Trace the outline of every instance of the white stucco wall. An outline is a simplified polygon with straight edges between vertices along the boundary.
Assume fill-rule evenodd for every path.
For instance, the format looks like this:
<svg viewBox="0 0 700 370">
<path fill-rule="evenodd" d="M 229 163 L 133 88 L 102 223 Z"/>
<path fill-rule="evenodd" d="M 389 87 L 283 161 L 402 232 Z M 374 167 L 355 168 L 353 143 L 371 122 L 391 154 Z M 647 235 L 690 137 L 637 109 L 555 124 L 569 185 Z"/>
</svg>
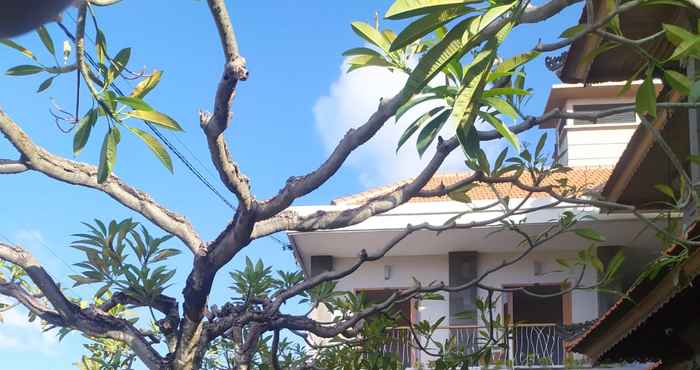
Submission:
<svg viewBox="0 0 700 370">
<path fill-rule="evenodd" d="M 578 278 L 578 274 L 571 271 L 556 272 L 565 269 L 556 262 L 556 258 L 574 258 L 576 253 L 571 251 L 559 251 L 555 252 L 543 252 L 530 254 L 518 263 L 493 273 L 484 279 L 484 285 L 500 287 L 507 285 L 530 284 L 557 284 L 567 280 L 573 283 Z M 571 293 L 572 303 L 572 323 L 577 323 L 595 319 L 598 313 L 597 292 L 588 290 L 576 290 Z M 512 253 L 490 253 L 488 254 L 479 254 L 478 260 L 479 274 L 500 264 L 505 260 L 512 260 L 517 255 Z M 583 278 L 582 285 L 590 285 L 596 281 L 596 274 L 594 270 L 589 268 Z M 541 274 L 535 276 L 535 266 L 537 262 L 541 268 Z M 502 314 L 503 306 L 501 302 L 497 306 L 497 312 Z M 487 293 L 482 291 L 480 295 L 485 298 Z"/>
<path fill-rule="evenodd" d="M 380 261 L 370 262 L 364 265 L 352 275 L 338 282 L 337 289 L 345 291 L 351 291 L 357 289 L 393 288 L 407 288 L 413 285 L 413 277 L 425 284 L 435 281 L 441 281 L 448 282 L 448 255 L 435 255 L 433 256 L 404 256 L 386 257 Z M 423 301 L 418 310 L 418 319 L 434 322 L 442 316 L 446 316 L 449 311 L 449 302 L 446 298 L 444 301 Z M 348 267 L 357 260 L 353 258 L 335 258 L 333 267 L 340 270 Z M 385 280 L 384 271 L 385 264 L 391 267 L 390 279 Z"/>
<path fill-rule="evenodd" d="M 338 282 L 337 289 L 343 291 L 351 291 L 361 289 L 392 288 L 405 288 L 413 285 L 413 276 L 424 284 L 434 281 L 448 282 L 448 255 L 436 255 L 434 256 L 405 256 L 387 257 L 379 261 L 367 263 L 354 273 Z M 482 283 L 500 288 L 506 285 L 529 284 L 539 283 L 544 284 L 558 284 L 568 278 L 572 282 L 579 276 L 572 272 L 552 272 L 561 269 L 555 258 L 574 258 L 576 251 L 554 251 L 534 253 L 513 265 L 495 272 L 486 277 Z M 572 319 L 574 323 L 591 320 L 597 318 L 597 294 L 592 291 L 573 291 L 572 296 Z M 449 316 L 449 302 L 446 293 L 444 301 L 422 301 L 418 310 L 418 319 L 433 322 L 443 316 Z M 516 253 L 479 253 L 478 258 L 478 275 L 506 260 L 516 257 Z M 352 258 L 335 258 L 334 269 L 345 269 L 356 260 Z M 585 285 L 592 284 L 596 278 L 595 270 L 589 269 L 581 283 Z M 386 281 L 384 273 L 384 265 L 390 266 L 391 270 L 390 278 Z M 535 261 L 541 266 L 543 274 L 535 275 Z M 328 319 L 328 313 L 317 312 L 315 318 Z M 497 304 L 498 313 L 502 313 L 502 304 Z M 485 297 L 486 292 L 479 293 Z"/>
<path fill-rule="evenodd" d="M 639 122 L 637 117 L 634 122 L 625 123 L 573 125 L 573 119 L 567 119 L 564 127 L 560 133 L 559 142 L 561 151 L 567 151 L 561 160 L 564 165 L 575 167 L 592 166 L 612 166 L 616 164 L 620 156 L 626 147 Z M 630 98 L 606 98 L 604 99 L 571 99 L 567 100 L 565 108 L 569 112 L 573 111 L 573 105 L 633 103 Z"/>
</svg>

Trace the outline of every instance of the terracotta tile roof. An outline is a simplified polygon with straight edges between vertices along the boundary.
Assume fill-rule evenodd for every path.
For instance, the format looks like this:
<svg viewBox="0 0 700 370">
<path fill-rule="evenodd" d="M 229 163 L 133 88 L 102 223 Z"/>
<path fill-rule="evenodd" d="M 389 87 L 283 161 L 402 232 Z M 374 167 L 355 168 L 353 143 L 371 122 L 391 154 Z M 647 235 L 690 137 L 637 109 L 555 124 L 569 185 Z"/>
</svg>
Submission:
<svg viewBox="0 0 700 370">
<path fill-rule="evenodd" d="M 600 191 L 612 173 L 612 167 L 576 167 L 567 172 L 554 174 L 545 179 L 543 185 L 559 185 L 558 180 L 566 178 L 569 185 L 590 191 Z M 411 181 L 412 178 L 359 193 L 339 198 L 332 201 L 332 205 L 356 205 L 386 194 Z M 438 173 L 425 185 L 424 190 L 433 189 L 441 185 L 449 186 L 463 179 L 471 174 L 470 172 L 460 172 L 456 173 Z M 494 200 L 498 198 L 488 184 L 480 184 L 467 193 L 472 200 Z M 495 184 L 496 191 L 502 196 L 508 196 L 512 198 L 524 198 L 528 193 L 510 184 Z M 450 201 L 449 197 L 445 196 L 435 197 L 413 198 L 408 202 L 416 203 L 421 202 L 429 202 Z M 547 194 L 537 193 L 532 197 L 543 197 Z M 522 181 L 530 184 L 524 175 Z"/>
</svg>

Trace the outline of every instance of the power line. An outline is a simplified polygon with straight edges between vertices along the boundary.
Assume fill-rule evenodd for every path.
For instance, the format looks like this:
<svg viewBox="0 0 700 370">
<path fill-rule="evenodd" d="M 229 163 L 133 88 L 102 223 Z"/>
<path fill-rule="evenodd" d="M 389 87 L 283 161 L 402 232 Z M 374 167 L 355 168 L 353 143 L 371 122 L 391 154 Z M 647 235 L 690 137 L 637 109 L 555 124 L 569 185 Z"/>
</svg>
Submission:
<svg viewBox="0 0 700 370">
<path fill-rule="evenodd" d="M 71 265 L 64 260 L 50 247 L 39 238 L 35 238 L 38 243 L 44 248 L 50 252 L 54 257 L 60 261 L 65 265 L 73 272 L 77 274 L 79 274 Z M 18 246 L 20 244 L 15 243 L 3 233 L 0 233 L 0 238 L 4 239 L 9 244 L 14 246 Z"/>
<path fill-rule="evenodd" d="M 203 184 L 213 193 L 227 206 L 232 209 L 235 209 L 234 205 L 219 192 L 210 181 L 206 179 L 198 169 L 194 167 L 176 147 L 170 142 L 166 136 L 151 123 L 144 120 L 144 122 L 149 128 L 168 148 L 188 169 Z M 76 38 L 61 22 L 57 22 L 59 26 L 74 43 L 76 42 Z M 98 64 L 89 53 L 85 52 L 86 58 L 93 68 L 99 69 Z M 113 80 L 110 85 L 119 96 L 126 96 L 116 84 Z"/>
<path fill-rule="evenodd" d="M 160 130 L 148 121 L 143 121 L 156 136 L 162 141 L 195 176 L 227 206 L 232 209 L 235 209 L 232 203 L 227 200 L 197 168 L 196 169 L 175 146 L 168 139 Z M 176 134 L 175 138 L 189 153 L 210 175 L 215 176 L 211 171 Z M 61 22 L 57 22 L 60 27 L 73 42 L 75 42 L 75 36 Z M 273 235 L 269 235 L 273 240 L 285 248 L 289 248 L 292 246 L 289 243 L 285 242 Z M 85 51 L 85 56 L 93 67 L 98 69 L 98 65 L 90 54 Z M 119 95 L 125 96 L 114 80 L 110 84 Z M 68 14 L 72 21 L 77 24 L 77 22 L 73 16 Z"/>
</svg>

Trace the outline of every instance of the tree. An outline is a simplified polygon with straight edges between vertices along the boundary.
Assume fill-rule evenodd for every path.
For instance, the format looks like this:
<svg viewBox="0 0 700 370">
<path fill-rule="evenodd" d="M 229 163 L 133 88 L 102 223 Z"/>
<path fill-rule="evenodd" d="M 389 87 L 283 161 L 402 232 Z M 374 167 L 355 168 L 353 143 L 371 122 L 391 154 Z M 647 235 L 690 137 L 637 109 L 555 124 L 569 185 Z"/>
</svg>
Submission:
<svg viewBox="0 0 700 370">
<path fill-rule="evenodd" d="M 96 288 L 94 296 L 82 301 L 70 298 L 25 248 L 0 243 L 0 259 L 6 262 L 0 293 L 12 298 L 61 336 L 76 330 L 94 341 L 81 365 L 86 368 L 129 368 L 136 357 L 150 369 L 322 367 L 392 367 L 392 358 L 368 358 L 343 349 L 382 344 L 370 341 L 391 325 L 393 304 L 413 298 L 438 299 L 437 294 L 476 286 L 489 292 L 489 301 L 481 303 L 480 311 L 493 328 L 504 325 L 504 318 L 488 318 L 497 288 L 482 285 L 483 276 L 462 286 L 419 282 L 379 303 L 370 304 L 360 295 L 334 293 L 333 282 L 348 276 L 366 262 L 380 259 L 413 231 L 476 227 L 501 222 L 504 232 L 519 233 L 526 247 L 521 255 L 498 268 L 514 264 L 548 240 L 571 231 L 596 243 L 604 239 L 595 231 L 578 227 L 578 216 L 567 212 L 545 234 L 529 235 L 507 217 L 535 211 L 501 197 L 496 205 L 504 211 L 495 219 L 463 225 L 454 220 L 442 225 L 407 225 L 404 232 L 374 254 L 362 253 L 351 268 L 306 278 L 298 272 L 273 272 L 261 261 L 247 261 L 245 268 L 230 275 L 237 298 L 218 307 L 208 303 L 215 276 L 255 240 L 281 231 L 307 231 L 343 228 L 397 207 L 412 198 L 448 195 L 459 201 L 470 202 L 465 193 L 474 183 L 509 183 L 532 194 L 546 192 L 557 203 L 587 204 L 630 211 L 642 217 L 634 207 L 583 196 L 586 190 L 566 184 L 543 185 L 552 174 L 568 171 L 544 154 L 545 137 L 533 148 L 521 148 L 517 135 L 551 118 L 595 119 L 625 111 L 636 111 L 644 117 L 655 116 L 656 106 L 671 107 L 655 101 L 652 80 L 660 70 L 671 87 L 697 96 L 697 82 L 666 68 L 664 62 L 646 54 L 645 78 L 635 105 L 596 113 L 548 112 L 538 117 L 522 117 L 519 107 L 531 92 L 526 88 L 524 66 L 542 52 L 562 49 L 586 34 L 596 33 L 614 45 L 639 45 L 641 41 L 628 39 L 620 32 L 618 14 L 654 1 L 635 0 L 615 5 L 603 22 L 577 25 L 565 31 L 558 42 L 538 45 L 522 54 L 501 61 L 498 48 L 513 30 L 527 23 L 545 22 L 579 0 L 552 0 L 536 7 L 525 1 L 395 1 L 385 16 L 391 20 L 419 17 L 397 34 L 363 23 L 353 23 L 353 30 L 372 46 L 352 49 L 346 53 L 351 70 L 375 65 L 408 74 L 408 82 L 394 97 L 382 101 L 365 123 L 349 131 L 320 166 L 308 174 L 290 178 L 273 198 L 257 200 L 246 176 L 229 151 L 225 137 L 238 84 L 249 77 L 246 62 L 240 54 L 231 19 L 223 0 L 206 1 L 217 27 L 225 57 L 212 112 L 200 112 L 201 127 L 221 181 L 237 200 L 236 213 L 214 241 L 204 241 L 186 218 L 174 212 L 113 174 L 122 129 L 139 137 L 169 170 L 173 161 L 157 135 L 158 129 L 181 130 L 177 121 L 150 106 L 144 99 L 160 82 L 161 72 L 143 76 L 133 91 L 124 95 L 113 83 L 129 73 L 130 48 L 111 54 L 106 37 L 93 14 L 93 0 L 80 3 L 75 31 L 59 25 L 73 43 L 63 45 L 66 59 L 75 48 L 75 63 L 64 66 L 41 65 L 32 52 L 7 39 L 0 42 L 32 58 L 33 63 L 8 69 L 7 75 L 49 74 L 39 90 L 47 89 L 54 79 L 76 72 L 93 97 L 92 109 L 62 118 L 74 127 L 74 150 L 77 155 L 91 138 L 91 129 L 100 123 L 107 126 L 98 167 L 62 158 L 35 144 L 15 121 L 0 109 L 0 131 L 19 154 L 19 159 L 0 159 L 0 174 L 40 173 L 58 181 L 99 191 L 145 218 L 166 234 L 157 237 L 131 220 L 88 223 L 85 231 L 77 234 L 74 246 L 86 255 L 77 265 L 83 273 L 72 277 L 77 285 L 90 284 Z M 399 116 L 429 98 L 443 105 L 424 114 L 399 139 L 399 147 L 418 131 L 417 150 L 422 154 L 429 145 L 437 146 L 437 152 L 413 180 L 390 192 L 345 211 L 300 215 L 289 208 L 294 201 L 312 192 L 331 179 L 352 152 L 372 138 L 391 117 Z M 164 294 L 172 274 L 163 262 L 180 251 L 163 245 L 173 236 L 192 253 L 192 269 L 179 299 Z M 448 155 L 460 147 L 473 173 L 454 185 L 423 189 Z M 320 323 L 306 316 L 284 313 L 283 304 L 299 297 L 315 306 L 323 304 L 340 313 L 333 323 Z M 677 46 L 673 61 L 697 56 L 697 34 L 670 26 L 654 37 L 666 37 Z M 565 265 L 584 272 L 588 265 L 607 273 L 596 286 L 604 285 L 621 263 L 621 256 L 605 267 L 590 249 Z M 300 336 L 316 347 L 309 337 L 334 338 L 340 342 L 320 349 L 314 358 L 279 333 Z M 481 142 L 506 138 L 518 154 L 510 157 L 505 150 L 496 158 L 488 158 L 480 148 Z M 456 357 L 445 342 L 439 354 L 442 368 L 460 366 L 468 359 Z M 85 45 L 85 26 L 91 23 L 97 34 L 93 57 Z M 152 316 L 133 321 L 123 315 L 125 309 L 146 308 Z M 51 36 L 42 26 L 37 33 L 50 53 L 56 52 Z M 498 342 L 490 330 L 478 355 L 486 353 Z M 681 207 L 696 196 L 687 186 L 674 206 Z M 437 135 L 446 123 L 455 124 L 454 136 L 444 139 Z M 418 323 L 412 332 L 430 336 L 432 323 Z M 493 130 L 481 131 L 474 126 L 477 118 L 493 126 Z M 509 116 L 523 121 L 509 127 L 502 119 Z M 697 106 L 692 102 L 672 105 L 680 109 Z M 676 6 L 688 6 L 683 2 L 665 1 Z M 574 284 L 570 289 L 593 288 Z M 674 233 L 673 240 L 687 242 Z"/>
</svg>

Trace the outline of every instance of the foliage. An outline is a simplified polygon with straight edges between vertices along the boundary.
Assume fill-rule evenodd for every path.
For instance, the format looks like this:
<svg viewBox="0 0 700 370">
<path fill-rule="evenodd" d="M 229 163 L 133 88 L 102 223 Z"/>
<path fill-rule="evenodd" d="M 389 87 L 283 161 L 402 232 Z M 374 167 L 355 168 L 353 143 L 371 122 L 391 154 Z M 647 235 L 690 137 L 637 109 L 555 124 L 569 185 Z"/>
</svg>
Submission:
<svg viewBox="0 0 700 370">
<path fill-rule="evenodd" d="M 180 253 L 179 249 L 169 248 L 163 248 L 162 244 L 173 238 L 170 234 L 159 238 L 154 238 L 145 227 L 141 226 L 129 219 L 125 219 L 120 222 L 112 221 L 107 225 L 100 220 L 96 220 L 94 225 L 83 223 L 89 229 L 89 233 L 74 234 L 77 239 L 70 246 L 83 252 L 85 256 L 85 260 L 74 265 L 83 269 L 82 274 L 69 276 L 75 281 L 75 286 L 87 284 L 101 284 L 94 296 L 99 299 L 111 289 L 115 292 L 123 293 L 141 302 L 147 303 L 152 302 L 168 288 L 175 271 L 166 267 L 167 259 Z M 136 260 L 128 254 L 127 246 L 132 253 Z"/>
<path fill-rule="evenodd" d="M 129 123 L 139 119 L 158 136 L 157 127 L 175 131 L 183 131 L 182 127 L 172 118 L 165 114 L 156 110 L 143 100 L 147 94 L 157 87 L 164 72 L 155 69 L 150 75 L 144 72 L 134 73 L 128 67 L 131 56 L 131 48 L 123 48 L 113 56 L 109 53 L 105 33 L 99 28 L 95 15 L 91 12 L 93 23 L 97 37 L 94 46 L 96 58 L 86 53 L 89 64 L 84 64 L 87 71 L 85 78 L 89 87 L 98 86 L 90 89 L 93 106 L 85 112 L 72 115 L 64 110 L 60 110 L 61 116 L 56 116 L 57 122 L 66 122 L 69 126 L 68 131 L 74 131 L 73 151 L 76 156 L 80 154 L 87 144 L 95 127 L 104 122 L 106 131 L 100 151 L 100 159 L 98 177 L 100 183 L 104 182 L 113 171 L 117 158 L 117 147 L 121 140 L 121 129 L 125 129 L 144 142 L 157 158 L 169 171 L 173 172 L 173 164 L 169 153 L 157 137 Z M 47 65 L 41 62 L 35 53 L 9 39 L 0 40 L 0 43 L 17 51 L 30 58 L 33 64 L 20 65 L 7 69 L 6 76 L 25 76 L 45 73 L 48 77 L 39 86 L 37 93 L 48 90 L 55 79 L 67 75 L 80 68 L 77 64 L 67 64 L 73 49 L 68 41 L 63 43 L 63 65 L 59 61 L 52 37 L 43 25 L 36 32 L 55 63 L 54 65 Z M 141 79 L 129 95 L 124 95 L 115 83 L 120 78 L 131 80 L 137 78 Z M 75 36 L 62 26 L 69 38 L 75 40 Z"/>
<path fill-rule="evenodd" d="M 424 320 L 400 327 L 406 320 L 396 308 L 403 300 L 419 306 L 426 301 L 444 299 L 440 292 L 468 287 L 449 287 L 436 281 L 426 284 L 414 278 L 415 284 L 383 302 L 371 302 L 364 292 L 342 292 L 337 289 L 338 276 L 316 281 L 299 271 L 275 271 L 261 259 L 254 261 L 246 257 L 244 268 L 229 273 L 232 298 L 221 308 L 207 303 L 209 292 L 201 286 L 213 282 L 216 272 L 231 259 L 219 265 L 218 257 L 234 249 L 233 256 L 250 243 L 255 225 L 277 215 L 256 214 L 262 208 L 279 203 L 290 205 L 298 197 L 316 189 L 303 188 L 304 177 L 293 178 L 271 203 L 246 199 L 231 177 L 248 184 L 223 144 L 212 151 L 216 167 L 241 204 L 228 228 L 211 244 L 200 243 L 195 250 L 194 267 L 183 293 L 187 299 L 183 311 L 201 302 L 201 312 L 186 312 L 181 318 L 159 309 L 175 273 L 170 258 L 180 253 L 170 241 L 173 235 L 155 236 L 133 220 L 85 223 L 86 231 L 75 235 L 71 247 L 82 252 L 82 260 L 74 265 L 82 271 L 70 276 L 76 287 L 85 285 L 96 289 L 89 302 L 73 299 L 81 315 L 104 315 L 134 328 L 152 346 L 168 347 L 163 361 L 172 365 L 173 357 L 194 348 L 185 362 L 210 370 L 300 368 L 309 365 L 332 369 L 400 369 L 408 364 L 394 352 L 397 330 L 402 330 L 409 350 L 431 354 L 433 369 L 464 369 L 475 364 L 513 366 L 508 362 L 509 340 L 516 323 L 495 308 L 506 289 L 480 286 L 475 310 L 462 313 L 482 324 L 471 344 L 460 343 L 454 338 L 440 339 L 445 316 L 432 322 Z M 548 193 L 558 201 L 577 199 L 583 204 L 596 202 L 587 187 L 569 184 L 566 167 L 546 149 L 547 135 L 542 135 L 534 146 L 520 141 L 517 134 L 535 120 L 522 113 L 534 90 L 526 85 L 526 66 L 541 55 L 542 45 L 507 58 L 502 45 L 522 20 L 530 1 L 496 0 L 395 0 L 384 18 L 408 22 L 398 32 L 360 21 L 350 26 L 364 44 L 346 51 L 348 72 L 376 66 L 406 75 L 407 81 L 390 105 L 380 105 L 380 115 L 392 116 L 400 125 L 409 112 L 419 117 L 408 123 L 397 143 L 397 152 L 412 138 L 421 157 L 432 146 L 444 146 L 443 133 L 457 141 L 465 157 L 465 165 L 478 179 L 445 192 L 452 200 L 467 204 L 471 209 L 429 229 L 438 233 L 460 225 L 459 218 L 477 209 L 469 194 L 480 180 L 491 189 L 497 202 L 489 207 L 503 214 L 494 233 L 513 233 L 520 236 L 523 255 L 560 235 L 574 235 L 590 244 L 573 258 L 557 260 L 560 269 L 582 276 L 590 267 L 597 271 L 598 281 L 590 286 L 564 280 L 560 294 L 571 289 L 604 289 L 615 280 L 625 258 L 618 253 L 605 265 L 595 251 L 607 238 L 585 224 L 593 218 L 564 211 L 540 233 L 525 233 L 523 226 L 526 214 L 523 205 L 495 188 L 500 182 Z M 74 72 L 90 92 L 91 104 L 73 114 L 59 108 L 54 118 L 73 132 L 73 155 L 82 154 L 99 127 L 104 133 L 94 187 L 118 197 L 111 189 L 123 185 L 109 176 L 114 172 L 124 129 L 141 139 L 166 168 L 173 172 L 173 163 L 159 130 L 183 131 L 177 121 L 144 100 L 158 86 L 164 72 L 135 72 L 129 69 L 133 49 L 126 47 L 112 53 L 91 5 L 81 7 L 81 12 L 88 10 L 96 40 L 86 52 L 77 36 L 59 23 L 67 39 L 60 51 L 46 27 L 37 29 L 37 36 L 54 62 L 42 63 L 36 53 L 8 39 L 0 42 L 31 60 L 6 71 L 9 76 L 45 75 L 36 92 L 48 91 L 56 78 L 67 78 Z M 605 41 L 585 59 L 589 60 L 618 47 L 630 47 L 639 53 L 641 64 L 620 92 L 631 88 L 633 80 L 641 78 L 633 108 L 645 124 L 659 115 L 655 77 L 696 103 L 700 95 L 700 80 L 674 68 L 700 56 L 700 29 L 688 29 L 669 24 L 650 38 L 665 37 L 675 48 L 664 60 L 650 54 L 638 41 L 625 39 L 619 14 L 612 14 L 599 31 Z M 697 208 L 697 194 L 682 175 L 678 184 L 657 184 L 656 189 L 669 199 L 663 203 L 666 219 L 647 220 L 647 226 L 656 230 L 663 249 L 676 248 L 650 265 L 642 278 L 654 278 L 675 268 L 687 258 L 697 241 L 685 239 L 688 227 L 669 215 Z M 88 337 L 87 352 L 76 365 L 83 370 L 132 369 L 137 357 L 129 343 L 106 337 Z M 177 234 L 187 223 L 128 186 L 129 207 L 169 232 Z M 43 304 L 48 302 L 23 266 L 0 260 L 0 283 L 4 287 L 21 287 Z M 322 338 L 300 323 L 307 315 L 292 315 L 281 310 L 292 299 L 312 310 L 328 310 L 330 321 L 312 323 L 326 329 L 352 324 Z M 238 56 L 228 61 L 219 89 L 215 111 L 227 120 L 235 87 L 228 69 L 243 61 Z M 481 144 L 485 133 L 477 129 L 478 124 L 487 125 L 510 145 L 494 158 L 488 158 Z M 579 23 L 561 32 L 562 41 L 571 41 L 594 31 Z M 57 327 L 44 321 L 45 330 L 57 329 L 60 339 L 76 328 L 71 321 Z M 342 218 L 355 219 L 350 208 L 329 222 L 335 228 L 351 225 Z M 115 82 L 125 79 L 140 80 L 129 94 L 122 93 Z M 164 227 L 152 214 L 156 208 L 178 225 Z M 149 310 L 151 320 L 145 326 L 134 310 Z M 298 224 L 301 231 L 315 230 L 312 221 Z M 381 258 L 362 253 L 359 264 Z M 367 141 L 349 132 L 350 144 Z M 215 16 L 225 13 L 225 6 L 211 8 Z M 323 176 L 320 170 L 308 176 L 314 181 Z M 687 279 L 679 273 L 674 278 L 683 285 Z M 219 23 L 221 34 L 234 31 Z M 663 0 L 668 5 L 686 6 L 673 0 Z M 374 209 L 375 205 L 366 204 L 357 209 Z M 357 130 L 362 133 L 383 122 Z M 13 306 L 0 303 L 0 312 Z M 34 310 L 29 315 L 30 322 L 38 317 Z M 609 2 L 611 12 L 621 5 Z M 221 144 L 217 135 L 209 143 Z M 691 157 L 689 163 L 700 163 L 700 159 Z M 218 331 L 221 321 L 229 326 Z M 411 232 L 421 228 L 408 225 Z"/>
</svg>

